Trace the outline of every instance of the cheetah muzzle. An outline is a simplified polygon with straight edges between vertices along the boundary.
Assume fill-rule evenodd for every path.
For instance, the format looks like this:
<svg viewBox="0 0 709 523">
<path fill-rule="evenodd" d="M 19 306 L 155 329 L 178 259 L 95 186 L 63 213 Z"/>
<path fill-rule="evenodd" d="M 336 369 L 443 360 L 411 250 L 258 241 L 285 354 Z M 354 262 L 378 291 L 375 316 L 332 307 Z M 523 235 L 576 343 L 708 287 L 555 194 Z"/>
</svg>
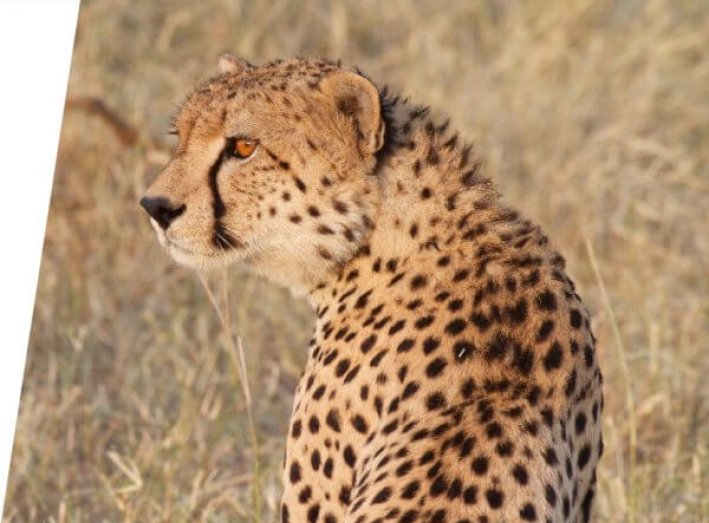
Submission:
<svg viewBox="0 0 709 523">
<path fill-rule="evenodd" d="M 221 73 L 196 88 L 182 103 L 174 123 L 179 142 L 170 161 L 141 199 L 161 242 L 177 261 L 198 268 L 220 267 L 240 261 L 270 279 L 308 297 L 317 315 L 305 372 L 297 388 L 287 444 L 281 522 L 369 523 L 380 522 L 589 521 L 595 489 L 597 462 L 602 453 L 601 425 L 602 381 L 588 315 L 564 269 L 564 261 L 539 227 L 504 205 L 466 143 L 442 120 L 431 116 L 430 111 L 375 86 L 362 72 L 322 58 L 279 60 L 259 67 L 229 55 L 220 60 Z"/>
</svg>

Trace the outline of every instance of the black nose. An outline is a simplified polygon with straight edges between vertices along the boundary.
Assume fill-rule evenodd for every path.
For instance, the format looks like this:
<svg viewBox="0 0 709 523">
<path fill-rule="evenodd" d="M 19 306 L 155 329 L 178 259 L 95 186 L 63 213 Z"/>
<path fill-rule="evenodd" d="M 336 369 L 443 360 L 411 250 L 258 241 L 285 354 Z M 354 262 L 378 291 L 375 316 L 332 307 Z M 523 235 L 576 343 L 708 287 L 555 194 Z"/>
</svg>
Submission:
<svg viewBox="0 0 709 523">
<path fill-rule="evenodd" d="M 172 222 L 185 211 L 185 205 L 178 206 L 174 204 L 167 199 L 162 197 L 144 197 L 140 199 L 140 204 L 148 213 L 163 229 L 167 229 Z"/>
</svg>

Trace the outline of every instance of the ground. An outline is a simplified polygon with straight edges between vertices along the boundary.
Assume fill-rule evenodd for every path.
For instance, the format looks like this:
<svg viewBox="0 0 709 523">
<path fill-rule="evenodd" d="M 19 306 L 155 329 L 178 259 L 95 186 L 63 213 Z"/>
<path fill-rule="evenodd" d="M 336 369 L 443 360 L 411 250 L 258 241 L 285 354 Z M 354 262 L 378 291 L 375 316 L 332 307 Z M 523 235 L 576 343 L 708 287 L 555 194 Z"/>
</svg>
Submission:
<svg viewBox="0 0 709 523">
<path fill-rule="evenodd" d="M 708 200 L 709 99 L 706 95 L 709 8 L 697 2 L 530 2 L 524 6 L 462 2 L 406 4 L 394 1 L 383 11 L 372 2 L 343 2 L 332 8 L 315 1 L 239 3 L 213 0 L 178 7 L 117 1 L 83 3 L 69 94 L 98 96 L 143 134 L 167 143 L 167 116 L 183 94 L 227 48 L 257 61 L 293 54 L 327 54 L 358 64 L 370 74 L 453 116 L 452 124 L 475 142 L 487 169 L 510 203 L 541 223 L 566 257 L 571 273 L 591 312 L 606 380 L 605 441 L 595 513 L 598 521 L 698 521 L 709 518 L 707 432 L 709 389 L 704 336 L 709 329 L 707 259 L 709 248 L 702 205 Z M 283 447 L 294 387 L 304 362 L 312 316 L 306 304 L 236 269 L 229 271 L 232 331 L 241 336 L 253 403 L 248 410 L 233 365 L 235 358 L 209 300 L 194 274 L 171 263 L 160 251 L 136 201 L 165 159 L 157 146 L 123 145 L 102 120 L 70 109 L 64 123 L 5 513 L 6 521 L 271 521 L 278 508 Z M 249 412 L 258 438 L 257 453 L 250 433 Z"/>
</svg>

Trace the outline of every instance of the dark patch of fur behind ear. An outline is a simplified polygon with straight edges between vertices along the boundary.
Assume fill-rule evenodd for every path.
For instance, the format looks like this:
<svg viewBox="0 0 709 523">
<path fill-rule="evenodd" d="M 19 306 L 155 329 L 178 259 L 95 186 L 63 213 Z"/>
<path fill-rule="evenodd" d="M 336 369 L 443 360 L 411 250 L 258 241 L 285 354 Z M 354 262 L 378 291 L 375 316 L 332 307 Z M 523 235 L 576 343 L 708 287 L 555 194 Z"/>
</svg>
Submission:
<svg viewBox="0 0 709 523">
<path fill-rule="evenodd" d="M 402 146 L 397 139 L 399 131 L 395 124 L 394 117 L 394 110 L 400 99 L 399 95 L 391 95 L 386 85 L 382 89 L 378 89 L 380 96 L 381 123 L 384 127 L 383 140 L 383 144 L 376 154 L 376 166 L 373 174 L 378 174 L 378 168 L 386 162 L 388 158 L 392 156 L 394 152 L 401 148 Z"/>
</svg>

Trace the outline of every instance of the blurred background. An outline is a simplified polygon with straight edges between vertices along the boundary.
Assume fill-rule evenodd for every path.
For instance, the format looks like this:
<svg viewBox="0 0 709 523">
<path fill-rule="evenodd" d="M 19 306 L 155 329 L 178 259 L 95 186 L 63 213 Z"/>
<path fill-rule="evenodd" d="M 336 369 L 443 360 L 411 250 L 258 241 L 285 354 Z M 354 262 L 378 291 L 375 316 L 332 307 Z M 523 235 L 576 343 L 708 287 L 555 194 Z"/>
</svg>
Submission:
<svg viewBox="0 0 709 523">
<path fill-rule="evenodd" d="M 181 97 L 199 80 L 215 73 L 218 54 L 229 49 L 256 63 L 290 55 L 325 55 L 356 64 L 378 81 L 452 116 L 452 124 L 476 144 L 486 172 L 498 185 L 508 201 L 544 227 L 562 253 L 592 315 L 605 377 L 605 453 L 601 463 L 595 522 L 709 522 L 709 220 L 709 2 L 674 0 L 426 1 L 224 0 L 150 2 L 85 0 L 82 4 L 42 264 L 3 522 L 246 522 L 275 520 L 281 487 L 280 470 L 293 391 L 304 363 L 313 314 L 306 303 L 238 268 L 229 270 L 229 328 L 241 338 L 252 403 L 248 407 L 235 364 L 239 358 L 196 274 L 171 262 L 161 251 L 137 200 L 169 155 L 168 121 Z M 221 285 L 217 274 L 210 277 L 214 289 Z"/>
</svg>

